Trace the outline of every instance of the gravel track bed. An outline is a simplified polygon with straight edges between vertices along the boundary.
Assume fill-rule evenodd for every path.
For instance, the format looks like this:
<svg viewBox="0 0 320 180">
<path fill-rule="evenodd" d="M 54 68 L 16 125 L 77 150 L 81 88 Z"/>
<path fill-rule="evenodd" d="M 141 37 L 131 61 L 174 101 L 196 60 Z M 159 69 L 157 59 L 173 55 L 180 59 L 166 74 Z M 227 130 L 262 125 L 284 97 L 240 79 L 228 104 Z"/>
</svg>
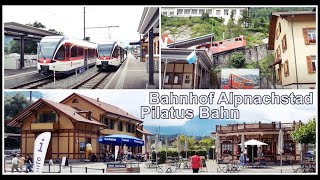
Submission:
<svg viewBox="0 0 320 180">
<path fill-rule="evenodd" d="M 68 77 L 58 80 L 56 80 L 55 85 L 55 87 L 53 82 L 45 85 L 40 87 L 42 88 L 40 89 L 68 89 L 73 86 L 80 83 L 81 82 L 90 77 L 96 73 L 97 73 L 98 69 L 94 66 L 95 67 L 88 68 L 90 69 L 82 73 L 78 73 L 77 76 L 74 74 Z"/>
</svg>

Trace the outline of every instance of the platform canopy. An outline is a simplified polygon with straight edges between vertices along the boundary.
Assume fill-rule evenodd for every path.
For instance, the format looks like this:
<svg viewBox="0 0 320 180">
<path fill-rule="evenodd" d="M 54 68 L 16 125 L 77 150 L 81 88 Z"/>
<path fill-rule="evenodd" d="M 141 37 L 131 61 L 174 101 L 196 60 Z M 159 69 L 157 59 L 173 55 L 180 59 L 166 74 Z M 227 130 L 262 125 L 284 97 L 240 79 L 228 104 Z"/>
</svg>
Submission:
<svg viewBox="0 0 320 180">
<path fill-rule="evenodd" d="M 5 22 L 4 25 L 4 35 L 7 36 L 12 37 L 16 40 L 20 40 L 20 65 L 20 69 L 24 68 L 24 47 L 25 45 L 24 40 L 31 40 L 39 42 L 42 38 L 42 37 L 49 36 L 55 36 L 60 35 L 60 34 L 50 31 L 45 30 L 38 28 L 22 24 L 14 22 Z"/>
<path fill-rule="evenodd" d="M 14 22 L 5 22 L 4 25 L 4 32 L 5 36 L 15 37 L 19 37 L 24 36 L 24 38 L 35 39 L 40 39 L 45 36 L 55 36 L 60 35 L 60 34 L 50 31 L 45 30 L 38 28 L 22 24 Z"/>
</svg>

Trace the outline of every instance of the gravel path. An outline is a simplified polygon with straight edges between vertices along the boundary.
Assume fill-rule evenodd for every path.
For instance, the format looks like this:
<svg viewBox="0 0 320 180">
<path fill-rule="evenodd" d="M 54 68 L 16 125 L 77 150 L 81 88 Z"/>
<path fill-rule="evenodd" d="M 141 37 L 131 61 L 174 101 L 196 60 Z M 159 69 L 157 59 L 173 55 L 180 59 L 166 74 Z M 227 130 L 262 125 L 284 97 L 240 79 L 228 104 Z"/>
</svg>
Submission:
<svg viewBox="0 0 320 180">
<path fill-rule="evenodd" d="M 88 68 L 90 69 L 82 73 L 78 73 L 77 76 L 74 74 L 68 77 L 58 80 L 56 80 L 55 84 L 55 86 L 53 82 L 40 87 L 38 88 L 43 89 L 68 89 L 76 84 L 77 84 L 90 77 L 96 73 L 97 73 L 98 69 L 94 66 L 95 67 Z"/>
</svg>

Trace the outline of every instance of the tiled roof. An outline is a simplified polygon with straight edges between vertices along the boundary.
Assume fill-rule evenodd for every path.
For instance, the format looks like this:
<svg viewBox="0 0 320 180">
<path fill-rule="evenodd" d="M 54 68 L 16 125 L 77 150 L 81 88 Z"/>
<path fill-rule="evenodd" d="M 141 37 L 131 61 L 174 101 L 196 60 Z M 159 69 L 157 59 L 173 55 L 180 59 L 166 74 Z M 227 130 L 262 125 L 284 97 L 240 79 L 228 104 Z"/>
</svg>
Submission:
<svg viewBox="0 0 320 180">
<path fill-rule="evenodd" d="M 317 13 L 313 11 L 290 11 L 288 12 L 273 12 L 272 15 L 279 16 L 283 16 L 298 15 L 314 15 Z"/>
<path fill-rule="evenodd" d="M 105 126 L 104 124 L 97 121 L 92 118 L 92 120 L 90 120 L 84 117 L 77 113 L 79 111 L 75 109 L 74 108 L 67 105 L 61 103 L 57 103 L 52 101 L 43 99 L 43 101 L 47 102 L 48 103 L 52 106 L 61 111 L 64 113 L 77 121 L 87 123 L 98 125 Z"/>
<path fill-rule="evenodd" d="M 137 121 L 142 122 L 142 121 L 129 113 L 125 111 L 120 108 L 110 104 L 99 101 L 98 101 L 95 99 L 85 96 L 84 96 L 80 94 L 74 93 L 75 95 L 79 96 L 84 99 L 98 107 L 99 107 L 104 110 L 111 113 L 115 114 L 132 119 Z"/>
<path fill-rule="evenodd" d="M 18 114 L 13 118 L 7 122 L 7 125 L 16 127 L 28 116 L 33 113 L 33 110 L 42 107 L 43 105 L 47 105 L 52 107 L 65 114 L 76 121 L 86 123 L 102 126 L 106 126 L 105 124 L 101 123 L 94 119 L 93 118 L 90 120 L 84 117 L 77 113 L 79 111 L 78 110 L 64 104 L 59 103 L 48 100 L 43 99 L 39 99 L 39 100 L 35 102 Z"/>
<path fill-rule="evenodd" d="M 152 135 L 152 133 L 145 129 L 142 130 L 137 128 L 137 132 L 138 131 L 144 134 Z"/>
</svg>

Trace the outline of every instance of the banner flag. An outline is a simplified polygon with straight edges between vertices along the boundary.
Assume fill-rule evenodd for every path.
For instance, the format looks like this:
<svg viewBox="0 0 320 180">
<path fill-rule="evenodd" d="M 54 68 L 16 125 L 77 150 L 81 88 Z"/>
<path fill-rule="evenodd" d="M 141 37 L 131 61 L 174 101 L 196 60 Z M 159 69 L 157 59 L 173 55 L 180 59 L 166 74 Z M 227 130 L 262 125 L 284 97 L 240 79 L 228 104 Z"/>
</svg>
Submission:
<svg viewBox="0 0 320 180">
<path fill-rule="evenodd" d="M 51 136 L 51 132 L 43 132 L 45 133 L 41 133 L 36 139 L 34 143 L 34 161 L 33 167 L 34 173 L 42 173 L 43 169 L 44 162 L 46 155 L 48 146 L 50 142 Z"/>
<path fill-rule="evenodd" d="M 115 146 L 115 161 L 116 161 L 119 151 L 119 146 Z"/>
</svg>

